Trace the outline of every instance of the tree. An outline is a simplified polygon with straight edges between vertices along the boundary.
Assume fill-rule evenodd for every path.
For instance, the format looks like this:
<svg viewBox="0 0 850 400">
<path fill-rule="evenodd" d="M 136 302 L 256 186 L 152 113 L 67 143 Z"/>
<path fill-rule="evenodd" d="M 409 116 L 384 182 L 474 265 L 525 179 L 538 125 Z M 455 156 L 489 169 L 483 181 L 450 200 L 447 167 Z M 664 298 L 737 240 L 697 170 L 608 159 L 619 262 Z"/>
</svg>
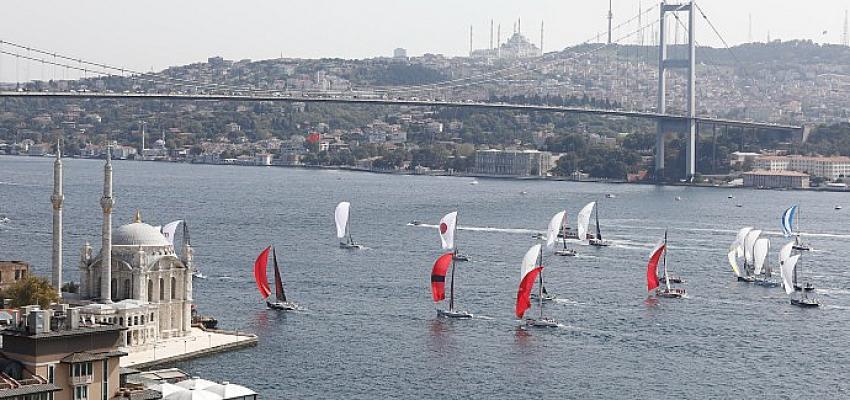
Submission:
<svg viewBox="0 0 850 400">
<path fill-rule="evenodd" d="M 45 309 L 49 307 L 51 303 L 56 303 L 59 299 L 56 289 L 52 287 L 48 280 L 44 278 L 35 276 L 28 276 L 12 285 L 5 293 L 5 297 L 12 299 L 12 303 L 13 307 L 20 307 L 28 305 L 38 304 L 41 308 Z"/>
<path fill-rule="evenodd" d="M 62 290 L 60 290 L 64 293 L 78 293 L 79 289 L 79 284 L 76 283 L 72 281 L 70 281 L 62 285 Z"/>
</svg>

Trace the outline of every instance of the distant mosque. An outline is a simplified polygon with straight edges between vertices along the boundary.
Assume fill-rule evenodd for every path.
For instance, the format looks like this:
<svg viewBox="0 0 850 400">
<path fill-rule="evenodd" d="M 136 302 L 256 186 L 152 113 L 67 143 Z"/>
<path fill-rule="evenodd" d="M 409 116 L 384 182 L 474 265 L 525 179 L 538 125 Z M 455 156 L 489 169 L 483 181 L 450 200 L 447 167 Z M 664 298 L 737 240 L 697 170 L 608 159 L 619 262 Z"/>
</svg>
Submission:
<svg viewBox="0 0 850 400">
<path fill-rule="evenodd" d="M 133 221 L 112 231 L 112 211 L 115 204 L 112 191 L 112 172 L 111 151 L 108 150 L 104 173 L 103 195 L 99 203 L 103 211 L 102 244 L 99 252 L 95 253 L 88 242 L 83 246 L 80 257 L 80 281 L 79 298 L 72 301 L 81 305 L 81 317 L 95 322 L 117 324 L 127 328 L 123 335 L 124 346 L 138 349 L 151 348 L 157 340 L 188 335 L 191 331 L 193 252 L 185 226 L 180 255 L 176 254 L 173 242 L 173 232 L 164 234 L 160 229 L 143 222 L 141 214 L 138 210 Z M 54 211 L 53 283 L 58 289 L 62 284 L 62 170 L 61 153 L 57 152 L 57 158 L 54 164 L 54 193 L 51 197 Z"/>
<path fill-rule="evenodd" d="M 491 20 L 490 35 L 490 44 L 489 48 L 481 49 L 472 49 L 472 37 L 470 37 L 470 57 L 475 58 L 498 59 L 507 59 L 511 60 L 532 58 L 541 56 L 543 53 L 542 49 L 543 41 L 543 26 L 541 21 L 540 44 L 540 48 L 530 41 L 527 37 L 522 34 L 521 27 L 521 21 L 517 20 L 514 24 L 513 33 L 503 44 L 501 38 L 501 26 L 499 26 L 495 44 L 494 47 L 493 24 Z"/>
</svg>

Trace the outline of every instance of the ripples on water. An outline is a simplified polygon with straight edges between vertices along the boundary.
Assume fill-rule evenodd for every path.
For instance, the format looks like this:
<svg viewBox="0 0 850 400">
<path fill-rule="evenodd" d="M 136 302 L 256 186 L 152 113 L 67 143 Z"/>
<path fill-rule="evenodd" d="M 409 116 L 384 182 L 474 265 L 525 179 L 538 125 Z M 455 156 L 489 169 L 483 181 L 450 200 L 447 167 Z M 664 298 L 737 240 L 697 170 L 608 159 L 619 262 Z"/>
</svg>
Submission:
<svg viewBox="0 0 850 400">
<path fill-rule="evenodd" d="M 266 398 L 416 398 L 439 396 L 454 398 L 651 398 L 844 397 L 850 385 L 846 379 L 850 284 L 845 256 L 850 248 L 850 230 L 845 212 L 832 209 L 847 200 L 844 194 L 736 190 L 732 201 L 727 190 L 620 185 L 482 180 L 471 186 L 468 179 L 394 176 L 271 168 L 227 167 L 116 161 L 115 165 L 116 225 L 129 222 L 138 207 L 146 221 L 156 226 L 178 218 L 189 220 L 199 266 L 208 278 L 195 280 L 195 298 L 202 312 L 216 315 L 224 328 L 258 333 L 261 343 L 255 348 L 203 358 L 177 366 L 207 378 L 242 383 L 257 390 Z M 802 205 L 802 226 L 816 250 L 806 258 L 826 307 L 814 311 L 791 308 L 781 290 L 752 287 L 732 281 L 725 254 L 739 226 L 764 228 L 772 241 L 771 264 L 783 240 L 779 235 L 779 214 L 790 204 Z M 546 306 L 546 313 L 560 321 L 562 328 L 547 330 L 523 330 L 512 315 L 521 257 L 554 213 L 566 207 L 571 219 L 584 203 L 601 201 L 602 229 L 614 245 L 604 250 L 571 243 L 580 252 L 578 258 L 548 256 L 545 261 L 547 288 L 561 299 Z M 48 275 L 49 256 L 51 160 L 0 156 L 0 214 L 10 220 L 0 223 L 0 259 L 24 259 L 33 262 L 37 273 Z M 102 161 L 66 160 L 66 277 L 76 280 L 78 252 L 84 241 L 99 242 Z M 480 317 L 467 321 L 436 320 L 429 292 L 430 265 L 440 252 L 434 226 L 408 226 L 413 219 L 432 224 L 452 209 L 460 209 L 459 246 L 474 262 L 457 264 L 458 305 Z M 249 267 L 261 249 L 272 242 L 277 247 L 289 295 L 306 310 L 287 314 L 267 310 L 256 294 Z M 687 279 L 688 300 L 646 300 L 644 276 L 646 256 L 667 228 L 670 236 L 669 261 L 674 273 Z M 352 233 L 370 249 L 356 253 L 337 248 L 331 210 L 341 200 L 352 201 Z"/>
</svg>

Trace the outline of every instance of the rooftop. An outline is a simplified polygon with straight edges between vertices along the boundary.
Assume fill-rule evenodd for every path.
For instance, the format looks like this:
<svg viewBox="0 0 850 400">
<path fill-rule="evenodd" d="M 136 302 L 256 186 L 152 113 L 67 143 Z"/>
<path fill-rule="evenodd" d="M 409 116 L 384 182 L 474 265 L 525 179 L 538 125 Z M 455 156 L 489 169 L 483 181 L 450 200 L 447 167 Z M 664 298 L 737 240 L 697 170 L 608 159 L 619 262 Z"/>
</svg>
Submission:
<svg viewBox="0 0 850 400">
<path fill-rule="evenodd" d="M 765 161 L 775 161 L 798 160 L 816 161 L 831 162 L 841 162 L 850 163 L 850 157 L 844 156 L 813 156 L 791 155 L 786 156 L 759 156 L 756 160 Z"/>
<path fill-rule="evenodd" d="M 25 329 L 8 329 L 0 331 L 0 335 L 5 336 L 10 336 L 25 337 L 33 339 L 38 339 L 62 337 L 88 335 L 93 333 L 108 332 L 119 332 L 127 329 L 117 325 L 90 325 L 88 326 L 81 326 L 75 329 L 68 329 L 52 330 L 47 332 L 31 334 Z"/>
</svg>

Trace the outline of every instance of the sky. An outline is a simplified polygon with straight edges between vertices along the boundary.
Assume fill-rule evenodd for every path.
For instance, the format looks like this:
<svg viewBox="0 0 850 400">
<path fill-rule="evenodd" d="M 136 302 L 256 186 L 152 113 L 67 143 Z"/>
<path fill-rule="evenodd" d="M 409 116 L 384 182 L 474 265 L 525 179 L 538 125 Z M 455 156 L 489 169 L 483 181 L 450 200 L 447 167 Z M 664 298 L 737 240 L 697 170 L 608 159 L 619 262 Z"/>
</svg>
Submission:
<svg viewBox="0 0 850 400">
<path fill-rule="evenodd" d="M 361 58 L 391 55 L 395 47 L 407 48 L 409 56 L 433 53 L 453 56 L 468 54 L 470 24 L 473 28 L 474 48 L 488 48 L 491 19 L 500 24 L 503 40 L 512 32 L 515 21 L 520 20 L 523 33 L 537 44 L 540 40 L 540 24 L 544 22 L 544 50 L 551 51 L 581 43 L 606 30 L 608 0 L 304 0 L 300 1 L 282 0 L 4 0 L 0 39 L 91 61 L 146 71 L 203 61 L 212 56 L 222 56 L 228 59 L 265 59 L 283 57 L 317 58 L 322 57 Z M 850 8 L 850 0 L 704 0 L 697 3 L 730 44 L 766 40 L 769 32 L 771 39 L 809 39 L 823 43 L 841 43 L 846 9 Z M 76 72 L 0 54 L 0 80 L 10 82 L 78 76 Z M 614 26 L 637 15 L 639 6 L 644 10 L 657 6 L 658 2 L 647 0 L 613 0 Z M 721 46 L 721 42 L 700 16 L 696 33 L 700 45 Z M 656 7 L 642 20 L 646 26 L 659 19 Z M 622 29 L 615 39 L 638 30 L 636 21 Z M 41 57 L 33 53 L 0 45 L 0 50 Z M 637 35 L 624 39 L 622 43 L 637 43 Z M 653 28 L 647 28 L 644 33 L 648 38 Z M 748 34 L 752 16 L 752 37 Z"/>
</svg>

